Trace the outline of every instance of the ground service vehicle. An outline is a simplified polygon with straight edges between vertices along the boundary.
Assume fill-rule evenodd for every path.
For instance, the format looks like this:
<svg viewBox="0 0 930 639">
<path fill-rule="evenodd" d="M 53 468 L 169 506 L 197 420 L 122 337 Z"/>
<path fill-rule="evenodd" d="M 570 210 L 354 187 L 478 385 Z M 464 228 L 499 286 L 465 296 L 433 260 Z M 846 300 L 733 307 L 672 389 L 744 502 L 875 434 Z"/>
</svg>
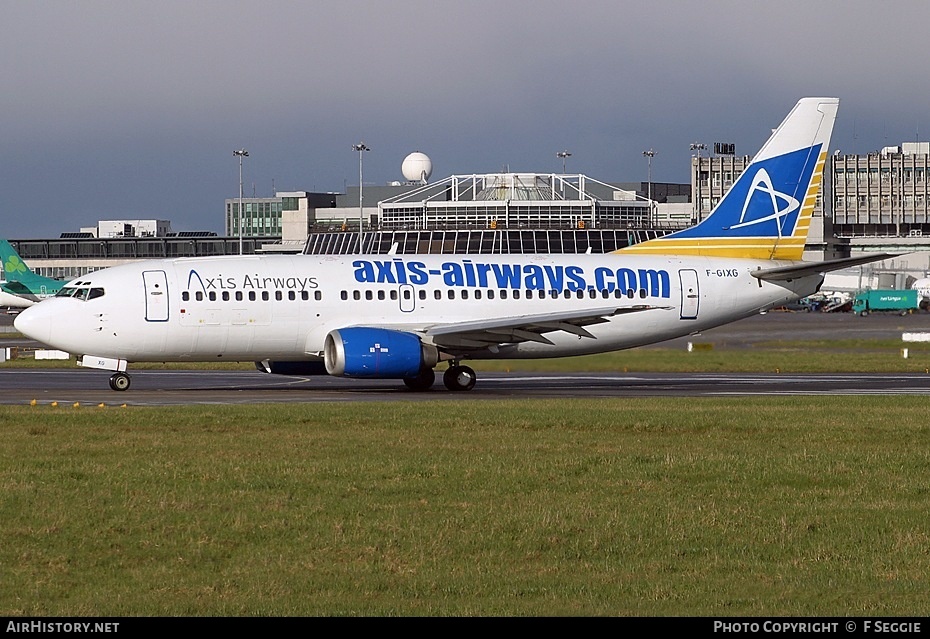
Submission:
<svg viewBox="0 0 930 639">
<path fill-rule="evenodd" d="M 853 312 L 861 316 L 865 316 L 872 312 L 893 312 L 903 315 L 916 311 L 919 307 L 919 301 L 918 291 L 914 289 L 906 289 L 902 290 L 870 290 L 862 291 L 855 297 L 852 308 Z"/>
</svg>

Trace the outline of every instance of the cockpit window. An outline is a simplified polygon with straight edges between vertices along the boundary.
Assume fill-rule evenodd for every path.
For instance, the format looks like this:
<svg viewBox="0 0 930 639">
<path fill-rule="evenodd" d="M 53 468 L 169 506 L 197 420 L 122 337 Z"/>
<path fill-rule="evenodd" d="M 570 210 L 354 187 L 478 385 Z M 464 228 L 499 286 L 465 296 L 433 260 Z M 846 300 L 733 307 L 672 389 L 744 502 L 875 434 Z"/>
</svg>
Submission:
<svg viewBox="0 0 930 639">
<path fill-rule="evenodd" d="M 69 287 L 60 289 L 58 293 L 56 293 L 55 297 L 71 297 L 85 301 L 101 297 L 105 294 L 105 289 L 101 287 L 95 287 L 81 286 L 79 287 Z"/>
</svg>

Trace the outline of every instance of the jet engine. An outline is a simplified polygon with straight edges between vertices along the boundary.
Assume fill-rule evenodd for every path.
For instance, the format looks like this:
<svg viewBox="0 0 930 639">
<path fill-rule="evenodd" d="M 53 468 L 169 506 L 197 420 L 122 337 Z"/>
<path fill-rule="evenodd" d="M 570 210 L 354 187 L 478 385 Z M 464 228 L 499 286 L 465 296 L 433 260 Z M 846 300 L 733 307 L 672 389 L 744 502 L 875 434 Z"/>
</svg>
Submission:
<svg viewBox="0 0 930 639">
<path fill-rule="evenodd" d="M 351 327 L 332 331 L 326 336 L 324 346 L 324 359 L 327 372 L 334 376 L 366 378 L 411 378 L 417 376 L 422 370 L 431 369 L 437 364 L 439 356 L 437 347 L 422 343 L 417 335 L 405 332 L 379 328 Z"/>
</svg>

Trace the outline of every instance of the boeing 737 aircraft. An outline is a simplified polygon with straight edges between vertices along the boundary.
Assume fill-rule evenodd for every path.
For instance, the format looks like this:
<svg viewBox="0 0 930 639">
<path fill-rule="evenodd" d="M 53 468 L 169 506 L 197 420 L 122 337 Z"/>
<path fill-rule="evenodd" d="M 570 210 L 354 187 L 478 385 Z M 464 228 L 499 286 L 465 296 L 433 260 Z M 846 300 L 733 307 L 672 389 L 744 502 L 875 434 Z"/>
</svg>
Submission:
<svg viewBox="0 0 930 639">
<path fill-rule="evenodd" d="M 28 307 L 43 299 L 55 296 L 66 282 L 41 276 L 32 272 L 9 242 L 4 239 L 0 239 L 0 263 L 3 269 L 5 280 L 0 283 L 0 306 L 19 307 Z"/>
<path fill-rule="evenodd" d="M 452 391 L 472 390 L 477 376 L 466 360 L 558 357 L 621 350 L 683 336 L 748 317 L 817 292 L 827 271 L 890 257 L 884 254 L 822 262 L 801 262 L 838 106 L 836 98 L 806 98 L 799 101 L 706 220 L 685 230 L 602 255 L 473 255 L 239 256 L 177 259 L 136 263 L 95 272 L 70 283 L 55 298 L 22 312 L 14 322 L 22 334 L 78 356 L 81 366 L 115 371 L 109 382 L 114 391 L 130 387 L 127 363 L 147 361 L 252 361 L 267 373 L 402 379 L 411 390 L 426 390 L 435 382 L 434 367 L 446 362 L 443 383 Z"/>
</svg>

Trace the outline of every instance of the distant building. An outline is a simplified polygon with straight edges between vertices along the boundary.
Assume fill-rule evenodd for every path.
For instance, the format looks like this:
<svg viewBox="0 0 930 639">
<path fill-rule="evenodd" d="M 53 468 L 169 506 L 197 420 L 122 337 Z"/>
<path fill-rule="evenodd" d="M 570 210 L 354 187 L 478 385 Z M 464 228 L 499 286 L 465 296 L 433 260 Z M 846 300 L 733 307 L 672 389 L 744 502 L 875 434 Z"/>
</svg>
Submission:
<svg viewBox="0 0 930 639">
<path fill-rule="evenodd" d="M 905 143 L 899 146 L 886 147 L 880 151 L 864 155 L 846 155 L 838 152 L 832 156 L 833 228 L 835 235 L 842 237 L 881 236 L 896 236 L 919 237 L 930 234 L 930 143 Z"/>
</svg>

